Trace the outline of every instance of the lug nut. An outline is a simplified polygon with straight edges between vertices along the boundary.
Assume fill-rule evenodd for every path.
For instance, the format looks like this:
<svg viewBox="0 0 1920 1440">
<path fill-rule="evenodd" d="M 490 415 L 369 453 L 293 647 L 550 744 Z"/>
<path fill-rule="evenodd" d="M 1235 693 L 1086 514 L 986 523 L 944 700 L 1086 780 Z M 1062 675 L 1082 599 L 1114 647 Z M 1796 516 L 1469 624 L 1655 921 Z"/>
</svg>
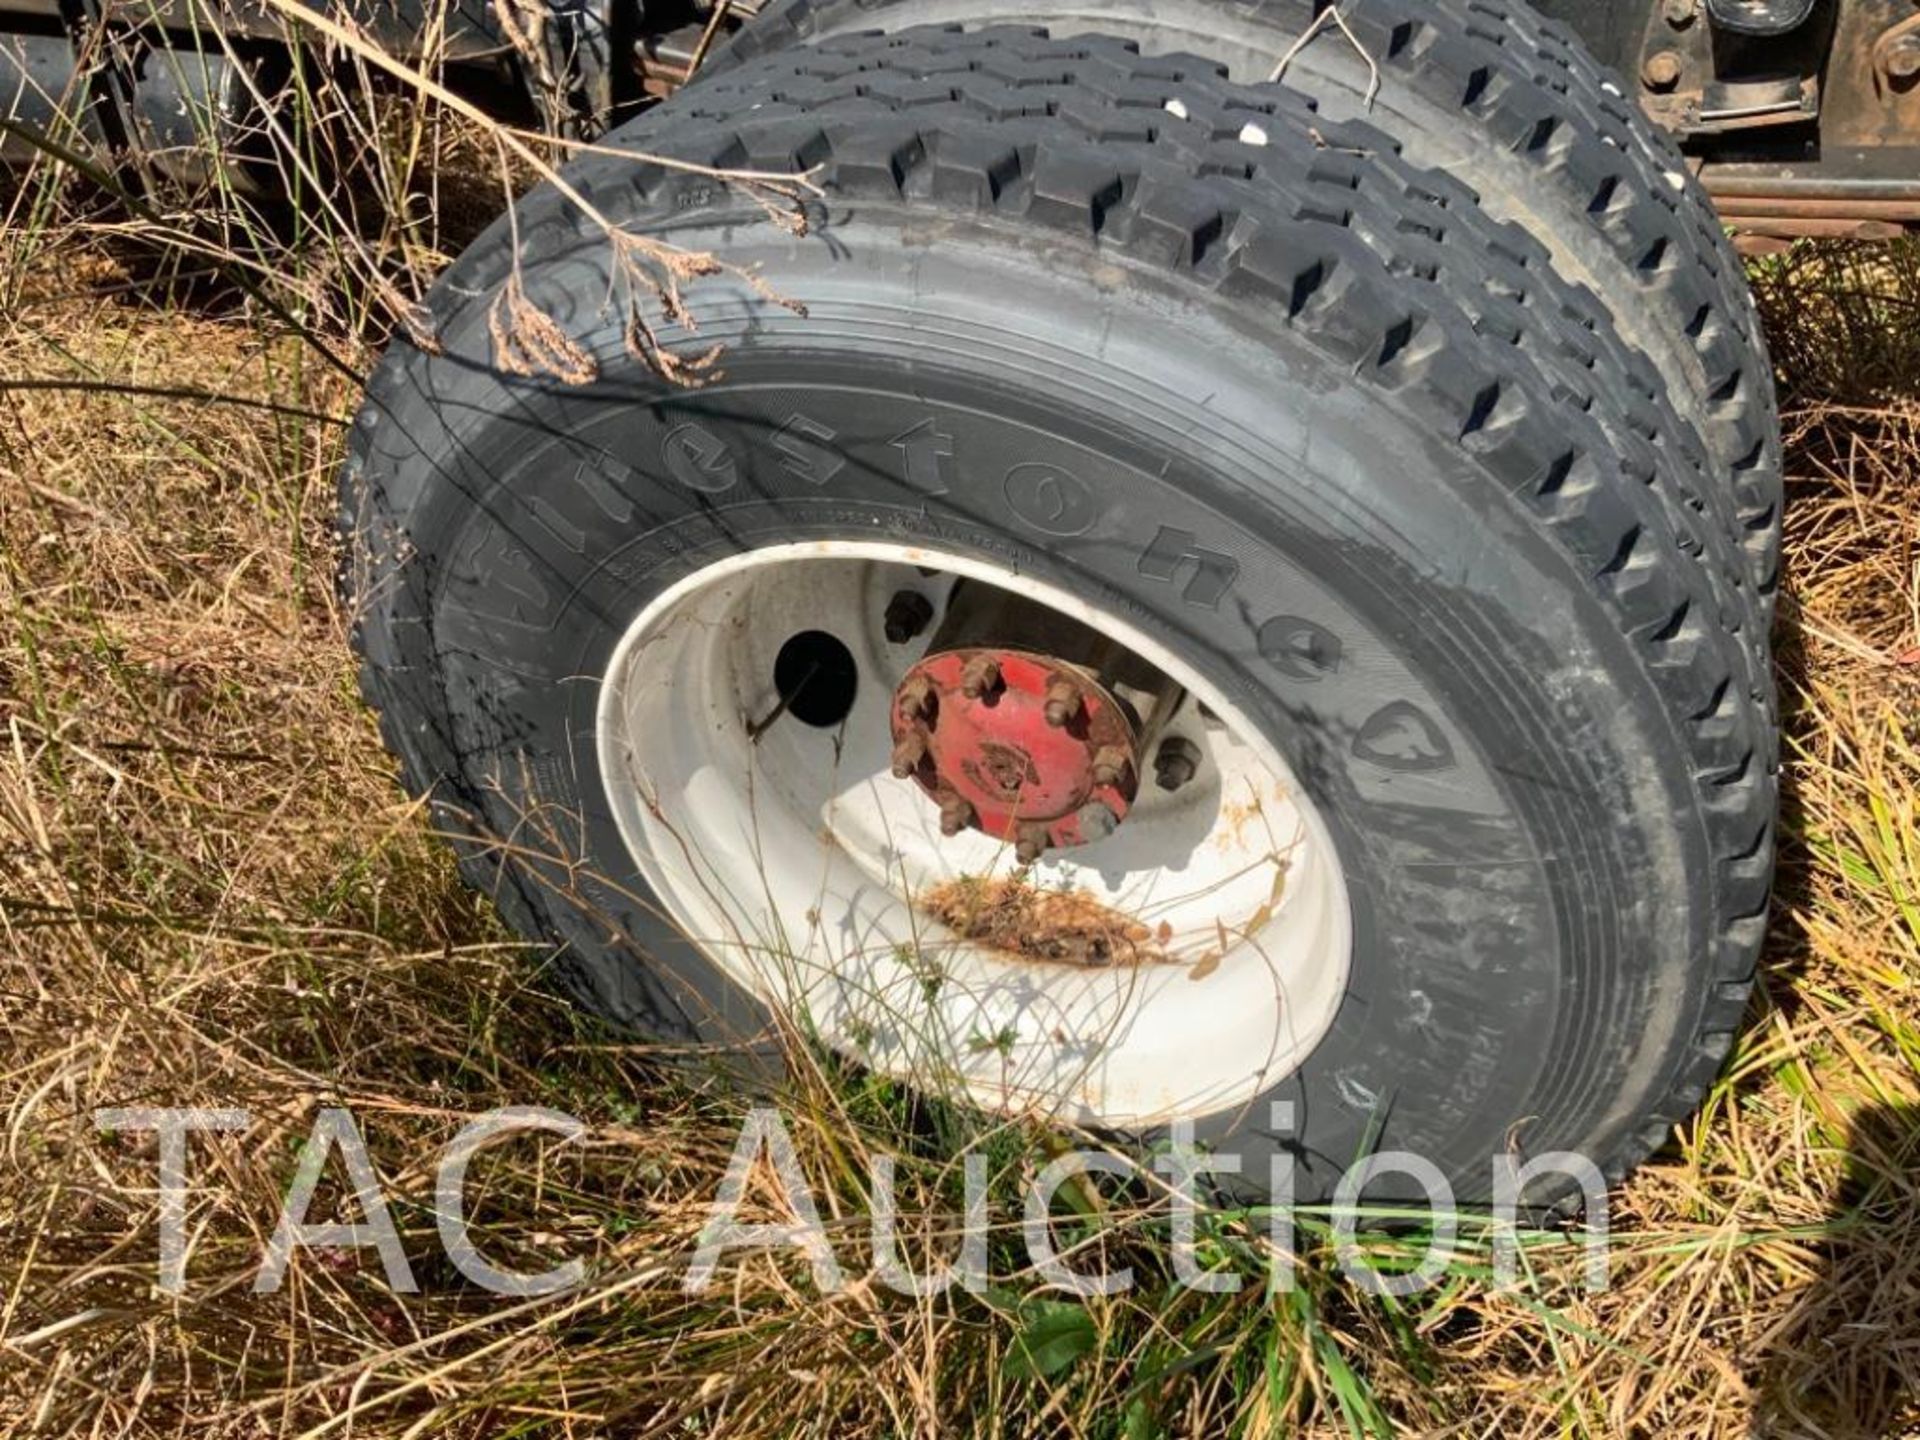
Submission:
<svg viewBox="0 0 1920 1440">
<path fill-rule="evenodd" d="M 899 701 L 901 712 L 911 719 L 928 720 L 932 718 L 934 687 L 932 682 L 926 675 L 915 675 L 899 690 Z"/>
<path fill-rule="evenodd" d="M 1106 804 L 1095 802 L 1082 807 L 1077 813 L 1081 836 L 1085 843 L 1094 843 L 1113 834 L 1119 824 L 1119 819 Z"/>
<path fill-rule="evenodd" d="M 1031 865 L 1050 847 L 1051 841 L 1047 828 L 1041 824 L 1035 823 L 1022 826 L 1018 831 L 1015 848 L 1016 859 L 1020 865 Z"/>
<path fill-rule="evenodd" d="M 883 623 L 885 637 L 890 644 L 902 644 L 920 635 L 934 616 L 932 603 L 917 592 L 902 589 L 891 597 L 885 611 Z"/>
<path fill-rule="evenodd" d="M 1047 724 L 1054 728 L 1066 727 L 1078 714 L 1082 705 L 1082 697 L 1078 686 L 1069 678 L 1057 677 L 1049 684 L 1044 701 L 1044 716 Z"/>
<path fill-rule="evenodd" d="M 952 795 L 942 801 L 940 807 L 940 828 L 944 836 L 954 836 L 971 824 L 974 818 L 974 809 L 968 801 L 956 795 Z"/>
<path fill-rule="evenodd" d="M 1648 88 L 1658 91 L 1670 90 L 1677 84 L 1684 70 L 1684 62 L 1677 52 L 1670 50 L 1661 50 L 1648 57 L 1643 66 L 1642 75 L 1643 81 Z"/>
<path fill-rule="evenodd" d="M 977 655 L 967 662 L 962 672 L 961 681 L 961 691 L 968 699 L 978 699 L 998 691 L 1001 685 L 1001 676 L 999 666 L 989 655 Z"/>
<path fill-rule="evenodd" d="M 1669 25 L 1677 29 L 1684 29 L 1692 24 L 1697 14 L 1697 0 L 1665 0 L 1662 10 L 1663 16 Z"/>
<path fill-rule="evenodd" d="M 1091 777 L 1097 785 L 1113 785 L 1118 783 L 1124 774 L 1128 763 L 1127 753 L 1121 746 L 1108 745 L 1100 748 L 1095 754 L 1091 763 Z"/>
<path fill-rule="evenodd" d="M 1177 791 L 1192 780 L 1197 773 L 1200 757 L 1197 747 L 1183 737 L 1175 736 L 1161 742 L 1155 756 L 1156 781 L 1161 789 L 1170 792 Z"/>
<path fill-rule="evenodd" d="M 908 779 L 913 775 L 926 755 L 927 747 L 925 737 L 917 731 L 912 731 L 903 736 L 893 749 L 891 761 L 892 775 L 898 779 Z"/>
</svg>

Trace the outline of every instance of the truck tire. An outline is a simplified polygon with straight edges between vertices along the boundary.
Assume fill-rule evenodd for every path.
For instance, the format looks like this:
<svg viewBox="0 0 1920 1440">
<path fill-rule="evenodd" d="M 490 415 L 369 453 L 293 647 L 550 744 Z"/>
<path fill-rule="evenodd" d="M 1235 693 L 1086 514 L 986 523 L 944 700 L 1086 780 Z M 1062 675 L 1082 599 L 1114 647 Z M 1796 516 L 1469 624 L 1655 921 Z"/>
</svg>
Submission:
<svg viewBox="0 0 1920 1440">
<path fill-rule="evenodd" d="M 1577 1151 L 1615 1180 L 1689 1114 L 1732 1042 L 1765 926 L 1775 803 L 1765 623 L 1702 439 L 1592 295 L 1557 274 L 1545 248 L 1366 124 L 1329 122 L 1280 89 L 1229 84 L 1205 61 L 1145 58 L 1117 39 L 935 30 L 832 39 L 735 66 L 633 123 L 566 174 L 603 217 L 728 267 L 685 284 L 685 314 L 642 316 L 672 357 L 725 348 L 700 385 L 671 384 L 628 344 L 627 269 L 580 209 L 543 186 L 470 249 L 432 292 L 433 352 L 398 340 L 371 380 L 343 478 L 343 523 L 363 686 L 406 775 L 462 843 L 463 864 L 594 1009 L 659 1037 L 742 1054 L 795 1035 L 991 1110 L 1041 1110 L 1149 1141 L 1184 1115 L 1258 1195 L 1291 1155 L 1295 1194 L 1321 1198 L 1369 1150 L 1413 1151 L 1473 1201 L 1502 1154 Z M 805 227 L 768 224 L 761 200 L 676 162 L 808 175 Z M 1389 1173 L 1367 1195 L 1419 1193 Z"/>
<path fill-rule="evenodd" d="M 1367 117 L 1392 134 L 1410 160 L 1463 179 L 1493 216 L 1519 224 L 1548 248 L 1560 273 L 1598 294 L 1624 340 L 1653 359 L 1679 408 L 1706 434 L 1724 484 L 1735 494 L 1738 535 L 1769 608 L 1779 577 L 1782 469 L 1772 367 L 1741 265 L 1708 198 L 1679 152 L 1631 100 L 1634 90 L 1594 59 L 1571 32 L 1517 0 L 1344 0 L 1340 11 L 1377 69 L 1330 23 L 1285 66 L 1284 84 L 1310 95 L 1329 118 Z M 1323 0 L 821 0 L 776 0 L 708 64 L 715 73 L 744 58 L 827 35 L 935 24 L 1045 24 L 1056 37 L 1094 31 L 1135 39 L 1148 54 L 1187 53 L 1222 64 L 1236 81 L 1265 81 L 1327 3 Z"/>
</svg>

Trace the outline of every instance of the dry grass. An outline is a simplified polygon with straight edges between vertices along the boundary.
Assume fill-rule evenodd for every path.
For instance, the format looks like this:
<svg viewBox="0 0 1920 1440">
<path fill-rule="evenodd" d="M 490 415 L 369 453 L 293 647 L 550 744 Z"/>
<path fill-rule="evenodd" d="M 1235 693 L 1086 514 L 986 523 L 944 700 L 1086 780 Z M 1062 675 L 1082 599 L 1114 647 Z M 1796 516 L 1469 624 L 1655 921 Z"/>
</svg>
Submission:
<svg viewBox="0 0 1920 1440">
<path fill-rule="evenodd" d="M 1790 833 L 1765 984 L 1728 1072 L 1698 1119 L 1617 1198 L 1613 1288 L 1581 1295 L 1572 1247 L 1543 1242 L 1526 1293 L 1493 1294 L 1470 1246 L 1442 1291 L 1393 1307 L 1344 1292 L 1310 1231 L 1307 1283 L 1291 1297 L 1170 1295 L 1148 1205 L 1085 1194 L 1108 1247 L 1147 1281 L 1130 1296 L 1069 1311 L 1039 1302 L 1016 1280 L 983 1296 L 910 1302 L 864 1279 L 866 1157 L 899 1153 L 904 1204 L 934 1232 L 958 1203 L 956 1136 L 984 1144 L 1005 1187 L 1044 1156 L 1042 1137 L 974 1132 L 880 1084 L 818 1070 L 785 1103 L 853 1287 L 822 1300 L 796 1263 L 748 1261 L 708 1296 L 682 1295 L 680 1276 L 732 1145 L 742 1109 L 571 1013 L 543 984 L 541 950 L 515 942 L 458 882 L 358 705 L 331 580 L 333 475 L 354 386 L 270 313 L 201 290 L 189 306 L 79 233 L 13 228 L 0 247 L 0 615 L 0 1430 L 46 1435 L 580 1435 L 771 1436 L 1350 1434 L 1362 1429 L 1470 1435 L 1875 1436 L 1920 1430 L 1920 654 L 1920 250 L 1788 258 L 1760 275 L 1791 391 L 1792 565 L 1781 629 Z M 279 1294 L 248 1293 L 302 1136 L 329 1104 L 348 1105 L 363 1127 L 423 1290 L 394 1297 L 369 1252 L 301 1255 Z M 468 1117 L 499 1104 L 552 1104 L 590 1123 L 585 1143 L 520 1139 L 475 1162 L 477 1233 L 497 1263 L 535 1271 L 577 1255 L 593 1268 L 584 1291 L 518 1305 L 465 1285 L 440 1256 L 429 1206 L 434 1152 Z M 256 1118 L 245 1133 L 195 1138 L 187 1293 L 157 1292 L 153 1141 L 94 1130 L 96 1106 L 244 1105 Z M 1059 1337 L 1063 1364 L 1038 1363 L 1020 1338 Z M 347 325 L 330 342 L 350 368 L 367 361 Z"/>
<path fill-rule="evenodd" d="M 927 913 L 957 935 L 1026 959 L 1083 966 L 1163 964 L 1172 960 L 1163 947 L 1171 937 L 1171 927 L 1163 920 L 1158 934 L 1150 927 L 1105 905 L 1088 892 L 1050 890 L 1037 887 L 1023 875 L 993 880 L 965 876 L 941 883 L 919 899 Z"/>
</svg>

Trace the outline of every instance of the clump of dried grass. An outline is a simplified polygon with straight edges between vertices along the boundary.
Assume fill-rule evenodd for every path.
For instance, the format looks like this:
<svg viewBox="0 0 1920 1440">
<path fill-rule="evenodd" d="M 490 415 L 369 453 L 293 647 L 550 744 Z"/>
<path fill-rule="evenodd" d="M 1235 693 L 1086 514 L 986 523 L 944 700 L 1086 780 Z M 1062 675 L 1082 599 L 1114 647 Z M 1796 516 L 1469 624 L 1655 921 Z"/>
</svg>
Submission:
<svg viewBox="0 0 1920 1440">
<path fill-rule="evenodd" d="M 924 910 L 955 934 L 1032 961 L 1090 966 L 1158 964 L 1172 960 L 1163 947 L 1172 936 L 1164 921 L 1160 932 L 1107 906 L 1088 892 L 1051 890 L 1037 886 L 1024 876 L 989 878 L 963 876 L 937 885 L 919 900 Z"/>
<path fill-rule="evenodd" d="M 417 32 L 405 59 L 381 44 L 351 12 L 296 0 L 264 0 L 259 10 L 293 60 L 290 74 L 270 82 L 229 37 L 216 7 L 190 0 L 168 9 L 152 0 L 131 0 L 116 17 L 175 31 L 188 19 L 242 78 L 236 110 L 216 124 L 194 110 L 193 168 L 180 174 L 146 151 L 117 156 L 74 134 L 49 135 L 5 120 L 10 136 L 38 153 L 27 188 L 7 198 L 8 225 L 37 238 L 48 215 L 90 210 L 93 230 L 155 270 L 236 291 L 298 330 L 336 365 L 323 337 L 345 333 L 377 343 L 396 330 L 431 352 L 439 342 L 422 297 L 441 271 L 506 203 L 538 182 L 557 190 L 588 232 L 604 239 L 627 350 L 672 383 L 696 384 L 712 375 L 718 352 L 661 343 L 666 329 L 698 330 L 683 291 L 689 281 L 724 273 L 790 309 L 759 277 L 716 256 L 625 227 L 573 184 L 562 162 L 585 151 L 613 157 L 624 166 L 703 175 L 756 207 L 769 223 L 804 234 L 807 198 L 820 192 L 807 174 L 713 167 L 572 138 L 546 49 L 526 26 L 540 8 L 492 7 L 524 64 L 550 129 L 542 134 L 501 121 L 472 97 L 473 66 L 461 81 L 443 66 L 449 35 L 463 26 L 450 0 L 420 5 Z M 496 364 L 508 372 L 583 386 L 597 377 L 593 358 L 527 295 L 517 265 L 491 298 L 488 317 Z M 181 63 L 162 49 L 151 64 Z M 81 69 L 102 59 L 88 51 Z"/>
<path fill-rule="evenodd" d="M 1752 1023 L 1702 1115 L 1617 1198 L 1612 1289 L 1585 1296 L 1572 1247 L 1537 1252 L 1535 1290 L 1492 1294 L 1468 1253 L 1454 1284 L 1408 1306 L 1384 1307 L 1336 1284 L 1310 1231 L 1304 1286 L 1291 1297 L 1174 1295 L 1142 1196 L 1087 1197 L 1112 1261 L 1137 1265 L 1147 1285 L 1063 1321 L 1016 1276 L 989 1296 L 906 1301 L 864 1276 L 867 1157 L 898 1154 L 909 1248 L 947 1248 L 957 1143 L 985 1146 L 1004 1187 L 1045 1156 L 1028 1134 L 986 1130 L 826 1065 L 803 1076 L 785 1111 L 854 1287 L 823 1300 L 787 1260 L 745 1260 L 708 1296 L 683 1295 L 679 1278 L 731 1148 L 741 1109 L 553 998 L 540 948 L 517 942 L 461 884 L 359 708 L 330 578 L 333 475 L 354 386 L 270 312 L 181 310 L 81 240 L 41 235 L 0 257 L 0 377 L 32 385 L 0 392 L 0 1342 L 0 1421 L 10 1433 L 174 1435 L 823 1434 L 1347 1434 L 1361 1428 L 1484 1434 L 1881 1435 L 1920 1419 L 1920 1168 L 1913 1119 L 1920 1094 L 1919 668 L 1899 659 L 1920 642 L 1920 407 L 1914 374 L 1850 386 L 1848 355 L 1882 355 L 1819 301 L 1822 286 L 1894 285 L 1878 315 L 1914 302 L 1912 260 L 1795 259 L 1796 305 L 1774 311 L 1774 344 L 1814 382 L 1790 393 L 1790 583 L 1781 623 L 1790 797 L 1780 913 Z M 248 1294 L 300 1138 L 323 1103 L 350 1106 L 364 1129 L 424 1290 L 394 1297 L 374 1263 L 303 1256 L 280 1294 Z M 472 1114 L 505 1103 L 556 1105 L 590 1123 L 586 1142 L 522 1138 L 475 1162 L 477 1235 L 495 1263 L 535 1271 L 576 1255 L 594 1267 L 585 1291 L 517 1306 L 464 1285 L 441 1260 L 428 1205 L 433 1152 Z M 247 1106 L 249 1131 L 195 1139 L 188 1293 L 156 1293 L 152 1142 L 95 1131 L 96 1106 L 142 1104 Z M 1021 1360 L 1020 1337 L 1063 1322 L 1081 1340 L 1052 1374 Z M 346 330 L 329 338 L 351 368 L 364 358 Z M 1012 1255 L 1001 1208 L 995 1259 Z"/>
</svg>

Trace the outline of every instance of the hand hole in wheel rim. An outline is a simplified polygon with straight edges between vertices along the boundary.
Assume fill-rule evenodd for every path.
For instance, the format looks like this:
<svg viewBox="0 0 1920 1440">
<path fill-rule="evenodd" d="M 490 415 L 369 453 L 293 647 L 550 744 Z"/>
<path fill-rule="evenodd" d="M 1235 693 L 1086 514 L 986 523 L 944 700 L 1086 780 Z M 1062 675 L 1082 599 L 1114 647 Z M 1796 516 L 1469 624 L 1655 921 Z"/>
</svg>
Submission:
<svg viewBox="0 0 1920 1440">
<path fill-rule="evenodd" d="M 846 645 L 836 637 L 819 630 L 805 630 L 788 638 L 775 657 L 772 675 L 778 704 L 802 723 L 817 728 L 831 728 L 841 723 L 854 705 L 858 687 L 858 667 Z"/>
<path fill-rule="evenodd" d="M 643 609 L 617 646 L 600 693 L 597 746 L 610 803 L 639 872 L 674 922 L 735 980 L 878 1070 L 1000 1110 L 1040 1109 L 1086 1123 L 1141 1124 L 1235 1108 L 1273 1086 L 1303 1060 L 1333 1021 L 1351 961 L 1346 887 L 1324 825 L 1274 748 L 1206 678 L 1150 638 L 1066 592 L 980 561 L 878 542 L 814 542 L 759 550 L 714 564 L 679 582 Z M 914 783 L 889 773 L 893 688 L 921 656 L 929 636 L 889 644 L 882 630 L 888 600 L 907 582 L 942 598 L 960 578 L 1014 589 L 1110 636 L 1181 684 L 1188 694 L 1166 729 L 1202 753 L 1198 779 L 1170 795 L 1145 778 L 1132 812 L 1112 835 L 1076 849 L 1050 852 L 1020 880 L 1011 845 L 973 830 L 942 836 L 938 809 Z M 929 913 L 937 898 L 953 916 L 955 887 L 1053 909 L 1033 891 L 1083 894 L 1145 936 L 1129 962 L 1092 966 L 1027 958 L 960 936 Z M 844 644 L 856 670 L 844 719 L 826 728 L 779 719 L 775 660 L 802 627 Z"/>
</svg>

